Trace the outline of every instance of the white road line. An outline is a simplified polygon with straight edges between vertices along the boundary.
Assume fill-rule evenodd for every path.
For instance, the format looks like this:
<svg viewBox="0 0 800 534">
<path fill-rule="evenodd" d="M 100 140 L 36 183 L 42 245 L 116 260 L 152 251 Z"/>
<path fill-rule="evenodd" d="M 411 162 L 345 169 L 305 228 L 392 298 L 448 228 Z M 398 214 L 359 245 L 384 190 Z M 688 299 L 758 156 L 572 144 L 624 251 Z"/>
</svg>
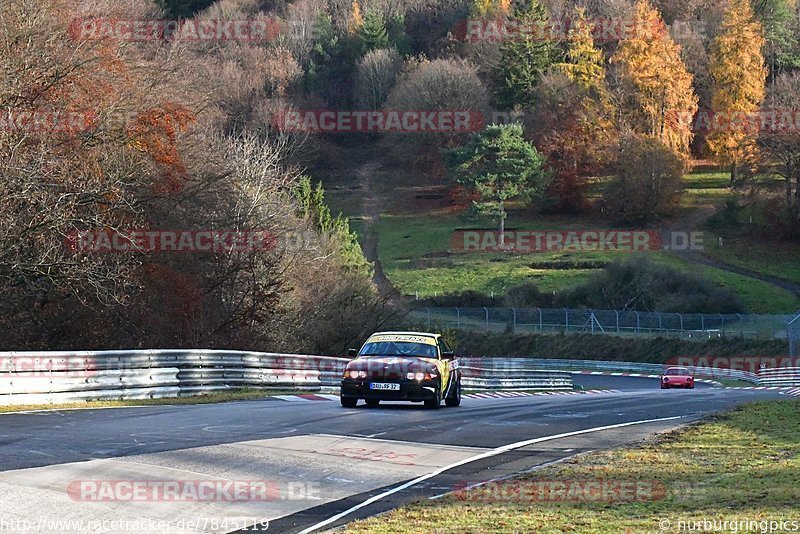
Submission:
<svg viewBox="0 0 800 534">
<path fill-rule="evenodd" d="M 324 527 L 358 510 L 389 496 L 404 490 L 443 473 L 460 466 L 534 444 L 557 439 L 590 433 L 642 424 L 680 419 L 685 416 L 675 416 L 671 417 L 651 419 L 597 427 L 517 442 L 505 445 L 437 469 L 427 474 L 423 475 L 368 499 L 359 504 L 339 513 L 300 532 L 300 534 L 307 534 Z"/>
</svg>

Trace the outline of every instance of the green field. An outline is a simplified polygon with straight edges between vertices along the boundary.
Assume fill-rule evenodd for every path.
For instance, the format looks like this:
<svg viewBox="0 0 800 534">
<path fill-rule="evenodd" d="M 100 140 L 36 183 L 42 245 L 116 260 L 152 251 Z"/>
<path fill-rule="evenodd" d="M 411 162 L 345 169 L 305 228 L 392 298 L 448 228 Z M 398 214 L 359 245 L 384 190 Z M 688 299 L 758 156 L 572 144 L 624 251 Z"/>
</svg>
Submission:
<svg viewBox="0 0 800 534">
<path fill-rule="evenodd" d="M 390 280 L 404 294 L 421 298 L 473 290 L 501 297 L 509 287 L 532 281 L 543 292 L 558 292 L 586 282 L 588 276 L 602 264 L 628 257 L 629 253 L 609 252 L 513 254 L 487 253 L 452 253 L 450 239 L 455 229 L 462 228 L 496 228 L 496 221 L 484 218 L 469 220 L 458 214 L 441 208 L 424 210 L 412 199 L 403 200 L 402 194 L 419 191 L 413 187 L 413 177 L 402 174 L 403 187 L 395 191 L 389 187 L 390 180 L 379 179 L 376 184 L 384 203 L 392 208 L 384 211 L 374 228 L 379 240 L 378 255 Z M 730 264 L 800 283 L 800 245 L 760 242 L 743 236 L 723 237 L 723 248 L 717 246 L 718 234 L 704 230 L 704 254 Z M 768 283 L 713 267 L 695 264 L 667 252 L 647 253 L 654 261 L 686 272 L 699 273 L 721 287 L 729 289 L 739 297 L 747 311 L 755 313 L 785 313 L 800 310 L 800 299 L 790 292 Z M 708 214 L 731 196 L 729 174 L 716 171 L 700 171 L 685 176 L 686 190 L 677 218 L 691 217 L 701 209 Z M 508 229 L 521 228 L 532 230 L 610 228 L 614 225 L 593 214 L 575 216 L 538 214 L 518 207 L 511 207 L 506 225 Z M 337 195 L 336 207 L 351 215 L 359 212 L 350 195 Z M 595 198 L 601 194 L 607 178 L 592 180 L 589 194 Z M 359 218 L 353 218 L 352 228 L 361 233 L 364 226 Z M 349 189 L 340 184 L 341 193 Z"/>
<path fill-rule="evenodd" d="M 733 265 L 800 284 L 800 245 L 761 238 L 751 237 L 734 233 L 706 232 L 707 240 L 705 254 Z M 719 248 L 717 239 L 721 234 L 723 238 L 723 245 Z"/>
<path fill-rule="evenodd" d="M 549 497 L 518 498 L 513 491 L 504 494 L 491 487 L 480 487 L 437 500 L 407 506 L 380 516 L 350 524 L 345 531 L 352 534 L 440 532 L 498 533 L 523 532 L 562 533 L 678 532 L 678 523 L 709 519 L 739 521 L 800 520 L 797 511 L 800 487 L 800 399 L 753 403 L 705 422 L 658 437 L 655 442 L 637 447 L 587 454 L 567 462 L 535 471 L 504 486 L 513 488 L 530 487 L 537 481 L 633 481 L 662 489 L 647 497 L 606 502 L 589 498 L 569 500 Z M 763 532 L 758 525 L 752 532 Z M 659 529 L 669 523 L 670 529 Z M 702 531 L 697 528 L 684 531 Z"/>
<path fill-rule="evenodd" d="M 629 252 L 548 253 L 519 255 L 492 253 L 449 253 L 451 235 L 454 229 L 467 226 L 455 216 L 383 216 L 376 227 L 379 237 L 379 254 L 386 273 L 400 291 L 408 295 L 423 297 L 461 292 L 470 289 L 498 296 L 504 294 L 507 288 L 526 282 L 534 282 L 542 292 L 560 291 L 585 282 L 592 269 L 547 268 L 550 262 L 580 262 L 593 261 L 608 262 L 629 257 Z M 712 267 L 694 264 L 669 253 L 660 251 L 647 254 L 655 261 L 683 271 L 701 274 L 720 286 L 731 290 L 739 296 L 747 310 L 754 313 L 779 313 L 800 310 L 800 299 L 787 291 L 767 283 Z M 591 227 L 584 221 L 554 217 L 539 217 L 535 220 L 523 221 L 520 215 L 512 216 L 509 225 L 529 229 L 576 228 Z"/>
</svg>

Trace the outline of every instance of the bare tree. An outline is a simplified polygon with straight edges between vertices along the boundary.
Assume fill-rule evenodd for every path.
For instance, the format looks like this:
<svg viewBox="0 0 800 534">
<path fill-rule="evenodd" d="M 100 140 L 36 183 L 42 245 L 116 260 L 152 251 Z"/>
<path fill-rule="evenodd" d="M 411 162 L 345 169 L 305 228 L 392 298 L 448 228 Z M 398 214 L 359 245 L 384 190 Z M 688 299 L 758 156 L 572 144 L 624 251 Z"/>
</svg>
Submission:
<svg viewBox="0 0 800 534">
<path fill-rule="evenodd" d="M 476 66 L 464 60 L 452 59 L 439 59 L 435 60 L 409 63 L 397 82 L 387 101 L 387 107 L 395 109 L 442 110 L 472 110 L 484 113 L 488 108 L 488 93 L 483 83 L 478 76 Z"/>
<path fill-rule="evenodd" d="M 355 99 L 358 105 L 369 110 L 375 110 L 380 109 L 388 95 L 403 64 L 402 57 L 393 49 L 380 49 L 369 52 L 359 60 L 357 67 L 355 91 Z"/>
<path fill-rule="evenodd" d="M 800 73 L 782 73 L 776 79 L 765 102 L 769 102 L 769 108 L 762 111 L 763 117 L 760 123 L 763 127 L 758 140 L 760 146 L 765 149 L 767 158 L 779 164 L 772 171 L 784 180 L 783 202 L 790 225 L 795 232 L 800 228 L 800 126 L 796 123 L 797 112 L 800 108 Z"/>
</svg>

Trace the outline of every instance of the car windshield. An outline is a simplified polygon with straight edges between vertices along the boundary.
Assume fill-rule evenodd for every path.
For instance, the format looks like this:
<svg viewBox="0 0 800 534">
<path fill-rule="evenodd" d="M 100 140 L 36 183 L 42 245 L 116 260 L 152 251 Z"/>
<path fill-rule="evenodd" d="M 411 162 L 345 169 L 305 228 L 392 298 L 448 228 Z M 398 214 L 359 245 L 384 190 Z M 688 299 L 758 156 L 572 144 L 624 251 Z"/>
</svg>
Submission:
<svg viewBox="0 0 800 534">
<path fill-rule="evenodd" d="M 412 356 L 430 358 L 437 358 L 436 347 L 430 344 L 414 342 L 395 342 L 385 341 L 383 342 L 372 342 L 366 343 L 359 353 L 359 357 L 380 356 Z"/>
<path fill-rule="evenodd" d="M 690 374 L 688 370 L 686 369 L 668 369 L 665 373 L 665 375 L 672 375 L 685 376 Z"/>
</svg>

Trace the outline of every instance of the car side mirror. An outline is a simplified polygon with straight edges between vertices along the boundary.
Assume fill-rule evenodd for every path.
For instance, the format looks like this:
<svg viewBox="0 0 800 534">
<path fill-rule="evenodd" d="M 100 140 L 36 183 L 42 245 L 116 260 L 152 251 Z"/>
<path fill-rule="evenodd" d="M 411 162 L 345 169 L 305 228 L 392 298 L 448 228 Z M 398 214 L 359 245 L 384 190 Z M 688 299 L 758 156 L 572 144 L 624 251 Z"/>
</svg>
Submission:
<svg viewBox="0 0 800 534">
<path fill-rule="evenodd" d="M 455 355 L 454 351 L 443 351 L 442 354 L 442 358 L 446 360 L 453 360 L 455 359 Z"/>
<path fill-rule="evenodd" d="M 357 356 L 358 352 L 358 350 L 353 348 L 349 348 L 347 353 L 349 358 L 354 358 Z"/>
</svg>

